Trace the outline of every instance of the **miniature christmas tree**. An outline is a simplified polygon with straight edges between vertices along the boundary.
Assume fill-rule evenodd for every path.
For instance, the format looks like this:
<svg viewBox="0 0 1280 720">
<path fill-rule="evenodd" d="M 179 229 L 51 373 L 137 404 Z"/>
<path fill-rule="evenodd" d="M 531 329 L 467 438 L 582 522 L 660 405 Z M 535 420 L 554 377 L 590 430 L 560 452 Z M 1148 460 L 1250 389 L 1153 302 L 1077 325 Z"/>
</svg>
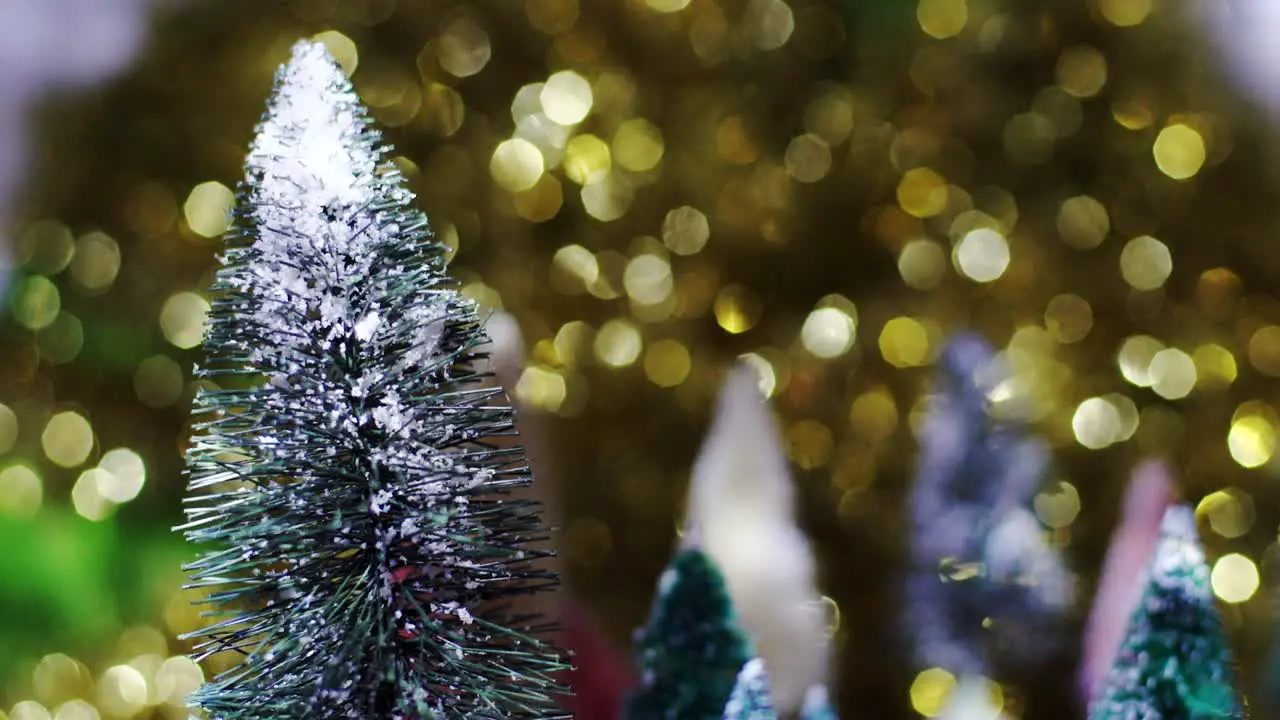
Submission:
<svg viewBox="0 0 1280 720">
<path fill-rule="evenodd" d="M 1047 541 L 1047 531 L 1030 509 L 1048 469 L 1048 447 L 1028 433 L 1019 412 L 1016 380 L 983 338 L 963 332 L 949 340 L 938 359 L 934 390 L 919 435 L 920 451 L 911 498 L 913 566 L 907 591 L 908 605 L 904 618 L 909 625 L 920 667 L 941 667 L 961 677 L 988 676 L 999 659 L 1025 660 L 1044 656 L 1046 644 L 1055 639 L 1056 619 L 1073 601 L 1072 579 L 1057 551 Z"/>
<path fill-rule="evenodd" d="M 1198 539 L 1193 511 L 1187 506 L 1173 506 L 1166 511 L 1150 568 L 1146 589 L 1130 621 L 1124 641 L 1114 663 L 1090 705 L 1089 720 L 1209 720 L 1242 718 L 1242 712 L 1235 695 L 1232 656 L 1215 609 L 1204 553 Z"/>
<path fill-rule="evenodd" d="M 520 450 L 489 439 L 513 434 L 513 415 L 500 390 L 480 386 L 484 376 L 474 368 L 486 339 L 473 305 L 459 295 L 445 275 L 445 247 L 431 238 L 425 216 L 417 211 L 344 74 L 319 43 L 302 42 L 276 77 L 274 95 L 252 145 L 210 317 L 202 377 L 219 387 L 199 393 L 194 412 L 203 419 L 188 455 L 191 492 L 187 538 L 210 548 L 190 566 L 193 587 L 208 589 L 214 624 L 193 634 L 198 659 L 224 650 L 243 655 L 241 663 L 207 683 L 191 698 L 209 717 L 229 720 L 347 718 L 559 718 L 551 675 L 565 668 L 558 652 L 536 639 L 538 618 L 513 616 L 506 606 L 514 597 L 554 586 L 555 578 L 530 566 L 545 538 L 534 503 L 503 497 L 531 480 Z"/>
<path fill-rule="evenodd" d="M 729 699 L 724 709 L 723 720 L 777 720 L 778 716 L 772 705 L 770 698 L 769 679 L 763 661 L 756 657 L 745 664 L 739 674 Z"/>
<path fill-rule="evenodd" d="M 719 570 L 707 556 L 695 547 L 680 552 L 661 576 L 648 625 L 640 632 L 637 662 L 640 670 L 640 685 L 626 702 L 625 715 L 629 720 L 720 720 L 741 669 L 752 657 L 748 639 L 738 625 L 734 608 Z"/>
<path fill-rule="evenodd" d="M 837 720 L 838 716 L 830 701 L 828 688 L 824 685 L 818 685 L 810 688 L 806 694 L 799 715 L 799 720 Z"/>
</svg>

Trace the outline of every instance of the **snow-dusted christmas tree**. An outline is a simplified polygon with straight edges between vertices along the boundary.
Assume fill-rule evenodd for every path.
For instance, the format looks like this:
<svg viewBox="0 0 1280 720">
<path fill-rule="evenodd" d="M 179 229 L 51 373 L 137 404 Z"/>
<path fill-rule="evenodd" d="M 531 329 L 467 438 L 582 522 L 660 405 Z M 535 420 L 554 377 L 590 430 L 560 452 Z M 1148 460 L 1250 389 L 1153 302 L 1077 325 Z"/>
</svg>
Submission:
<svg viewBox="0 0 1280 720">
<path fill-rule="evenodd" d="M 561 718 L 551 675 L 565 667 L 560 653 L 537 639 L 539 619 L 512 616 L 505 606 L 515 596 L 554 586 L 555 578 L 530 566 L 546 536 L 533 503 L 504 497 L 505 492 L 531 481 L 520 450 L 489 441 L 513 433 L 513 415 L 499 389 L 485 388 L 476 365 L 486 339 L 473 305 L 458 294 L 445 274 L 445 247 L 431 238 L 425 216 L 416 210 L 346 77 L 320 44 L 301 41 L 276 77 L 274 94 L 252 145 L 215 293 L 200 375 L 219 386 L 199 393 L 194 411 L 200 422 L 188 456 L 191 497 L 184 531 L 206 552 L 189 566 L 193 586 L 208 589 L 215 623 L 193 634 L 198 657 L 226 651 L 244 655 L 239 664 L 202 687 L 191 700 L 211 718 L 280 720 L 336 718 Z"/>
<path fill-rule="evenodd" d="M 756 658 L 744 665 L 738 675 L 735 685 L 724 710 L 723 720 L 777 720 L 778 716 L 772 705 L 769 689 L 769 679 L 763 660 Z"/>
<path fill-rule="evenodd" d="M 971 333 L 959 333 L 951 338 L 939 356 L 927 415 L 918 432 L 920 449 L 910 503 L 913 565 L 908 582 L 905 622 L 914 642 L 919 667 L 941 667 L 969 681 L 979 682 L 1003 659 L 1022 663 L 1045 655 L 1046 646 L 1057 637 L 1057 622 L 1074 598 L 1073 579 L 1030 506 L 1048 471 L 1049 449 L 1028 431 L 1016 412 L 998 412 L 993 399 L 1016 398 L 1014 376 L 984 339 Z M 1017 402 L 1007 401 L 1002 405 L 1017 409 Z"/>
<path fill-rule="evenodd" d="M 1215 608 L 1210 582 L 1210 574 L 1197 533 L 1193 509 L 1180 505 L 1169 508 L 1165 513 L 1143 596 L 1132 616 L 1123 643 L 1110 670 L 1090 704 L 1088 714 L 1089 720 L 1233 720 L 1244 717 L 1234 691 L 1233 659 Z"/>
<path fill-rule="evenodd" d="M 639 634 L 637 660 L 641 682 L 627 701 L 624 714 L 627 720 L 720 720 L 742 669 L 752 658 L 749 640 L 737 623 L 737 616 L 720 571 L 707 555 L 695 548 L 681 550 L 661 576 L 648 624 Z"/>
</svg>

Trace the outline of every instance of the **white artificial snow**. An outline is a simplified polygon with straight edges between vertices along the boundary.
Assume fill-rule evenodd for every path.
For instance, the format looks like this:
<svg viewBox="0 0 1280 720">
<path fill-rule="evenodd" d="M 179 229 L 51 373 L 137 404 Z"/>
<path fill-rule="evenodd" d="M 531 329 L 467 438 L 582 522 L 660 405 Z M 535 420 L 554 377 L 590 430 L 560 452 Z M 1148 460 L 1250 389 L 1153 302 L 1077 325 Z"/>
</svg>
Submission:
<svg viewBox="0 0 1280 720">
<path fill-rule="evenodd" d="M 384 488 L 373 495 L 370 501 L 370 512 L 376 515 L 380 515 L 386 512 L 389 508 L 393 496 L 390 490 Z"/>
<path fill-rule="evenodd" d="M 381 321 L 379 314 L 375 311 L 368 314 L 356 323 L 354 330 L 357 338 L 362 341 L 367 341 L 373 337 Z"/>
<path fill-rule="evenodd" d="M 400 533 L 403 538 L 410 539 L 416 536 L 420 532 L 417 518 L 410 517 L 402 520 L 400 527 Z"/>
<path fill-rule="evenodd" d="M 829 643 L 820 594 L 816 590 L 816 567 L 810 544 L 795 522 L 794 488 L 775 423 L 759 390 L 756 370 L 742 363 L 729 374 L 722 389 L 713 423 L 695 464 L 689 492 L 686 544 L 697 544 L 722 571 L 741 622 L 771 672 L 772 699 L 779 714 L 795 713 L 801 706 L 807 689 L 827 682 Z"/>
<path fill-rule="evenodd" d="M 664 597 L 669 595 L 678 578 L 678 574 L 674 569 L 668 568 L 660 575 L 657 589 L 658 597 Z"/>
<path fill-rule="evenodd" d="M 1212 593 L 1205 553 L 1199 539 L 1193 508 L 1183 505 L 1175 505 L 1167 509 L 1161 524 L 1160 538 L 1151 570 L 1151 580 L 1158 585 L 1173 590 L 1184 596 L 1205 603 L 1212 603 Z"/>
<path fill-rule="evenodd" d="M 770 695 L 770 678 L 762 659 L 757 657 L 751 659 L 739 670 L 733 690 L 727 702 L 722 716 L 724 720 L 738 720 L 745 718 L 752 720 L 759 720 L 771 716 L 776 717 L 769 708 L 761 706 Z"/>
</svg>

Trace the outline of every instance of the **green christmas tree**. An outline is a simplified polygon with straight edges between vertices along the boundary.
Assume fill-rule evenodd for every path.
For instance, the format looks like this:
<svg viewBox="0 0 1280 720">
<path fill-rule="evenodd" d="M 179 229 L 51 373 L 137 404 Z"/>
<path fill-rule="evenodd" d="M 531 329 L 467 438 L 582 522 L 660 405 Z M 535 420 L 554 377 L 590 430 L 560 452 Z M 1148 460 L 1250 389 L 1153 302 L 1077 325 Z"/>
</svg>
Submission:
<svg viewBox="0 0 1280 720">
<path fill-rule="evenodd" d="M 200 392 L 193 410 L 200 420 L 188 457 L 191 493 L 185 534 L 206 552 L 189 566 L 192 586 L 207 589 L 213 624 L 193 634 L 199 659 L 219 651 L 242 654 L 241 663 L 207 683 L 191 699 L 208 717 L 230 720 L 492 718 L 562 718 L 551 676 L 564 667 L 560 653 L 536 639 L 538 619 L 513 616 L 507 608 L 514 597 L 554 586 L 555 578 L 532 568 L 545 535 L 534 504 L 503 496 L 531 480 L 521 452 L 493 441 L 514 434 L 510 406 L 475 367 L 486 339 L 473 305 L 458 294 L 445 274 L 445 247 L 431 237 L 425 216 L 417 210 L 344 74 L 320 44 L 302 41 L 277 76 L 274 93 L 248 157 L 247 173 L 216 285 L 200 377 L 215 388 Z"/>
<path fill-rule="evenodd" d="M 1117 658 L 1089 708 L 1089 720 L 1210 720 L 1243 718 L 1235 692 L 1232 656 L 1215 609 L 1206 559 L 1198 538 L 1193 511 L 1185 506 L 1175 506 L 1166 511 L 1143 595 L 1132 617 Z"/>
<path fill-rule="evenodd" d="M 648 624 L 639 634 L 637 660 L 640 670 L 640 685 L 627 700 L 625 711 L 628 720 L 720 720 L 742 669 L 753 657 L 748 639 L 737 623 L 735 611 L 720 571 L 704 553 L 696 549 L 685 549 L 680 552 L 661 576 Z"/>
<path fill-rule="evenodd" d="M 758 657 L 746 663 L 739 673 L 734 687 L 724 709 L 723 720 L 778 720 L 778 715 L 772 705 L 769 688 L 769 680 L 763 661 Z"/>
</svg>

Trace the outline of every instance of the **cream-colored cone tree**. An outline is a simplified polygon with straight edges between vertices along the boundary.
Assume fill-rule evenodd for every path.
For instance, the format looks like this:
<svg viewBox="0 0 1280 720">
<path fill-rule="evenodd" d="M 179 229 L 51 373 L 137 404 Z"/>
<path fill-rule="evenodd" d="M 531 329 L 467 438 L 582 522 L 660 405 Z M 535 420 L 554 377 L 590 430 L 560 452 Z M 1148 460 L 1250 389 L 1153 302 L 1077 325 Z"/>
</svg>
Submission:
<svg viewBox="0 0 1280 720">
<path fill-rule="evenodd" d="M 687 507 L 687 529 L 682 543 L 701 548 L 722 570 L 743 626 L 768 670 L 774 707 L 783 715 L 799 711 L 808 690 L 828 682 L 829 638 L 820 594 L 817 590 L 815 561 L 808 539 L 796 525 L 794 487 L 776 423 L 759 388 L 757 371 L 742 363 L 731 370 L 724 382 L 710 429 L 693 468 Z"/>
</svg>

